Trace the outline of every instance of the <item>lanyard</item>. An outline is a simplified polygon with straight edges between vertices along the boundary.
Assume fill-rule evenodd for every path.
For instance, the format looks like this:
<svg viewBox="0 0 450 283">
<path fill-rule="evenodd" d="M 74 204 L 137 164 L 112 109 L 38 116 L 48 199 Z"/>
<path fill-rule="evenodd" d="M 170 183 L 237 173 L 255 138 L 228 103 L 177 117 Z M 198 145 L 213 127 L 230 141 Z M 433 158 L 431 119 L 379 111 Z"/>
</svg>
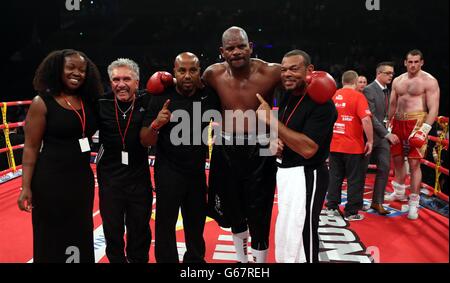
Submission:
<svg viewBox="0 0 450 283">
<path fill-rule="evenodd" d="M 287 126 L 289 122 L 299 105 L 306 95 L 305 93 L 299 100 L 292 111 L 291 112 L 287 119 L 284 123 Z M 283 121 L 287 110 L 288 105 L 289 106 L 291 99 L 293 96 L 292 94 L 289 98 L 288 102 L 285 107 L 283 115 L 281 121 Z"/>
<path fill-rule="evenodd" d="M 82 113 L 82 117 L 78 112 L 67 99 L 63 94 L 62 96 L 63 98 L 70 107 L 76 114 L 80 120 L 82 128 L 82 137 L 85 138 L 85 133 L 86 119 L 84 107 L 83 101 L 82 99 L 80 100 Z"/>
<path fill-rule="evenodd" d="M 134 108 L 134 106 L 135 98 L 133 98 L 131 109 L 131 112 L 129 116 L 125 130 L 123 134 L 122 133 L 121 127 L 119 122 L 118 113 L 118 105 L 117 98 L 115 95 L 115 113 L 117 125 L 118 125 L 119 133 L 121 137 L 123 148 L 125 151 L 125 138 L 130 124 Z"/>
</svg>

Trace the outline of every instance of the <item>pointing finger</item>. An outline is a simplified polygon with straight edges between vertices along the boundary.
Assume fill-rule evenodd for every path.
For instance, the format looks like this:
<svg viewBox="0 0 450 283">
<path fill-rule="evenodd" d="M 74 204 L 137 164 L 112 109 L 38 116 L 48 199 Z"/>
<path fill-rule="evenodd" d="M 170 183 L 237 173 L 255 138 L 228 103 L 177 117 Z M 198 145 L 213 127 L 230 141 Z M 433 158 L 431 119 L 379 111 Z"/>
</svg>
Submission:
<svg viewBox="0 0 450 283">
<path fill-rule="evenodd" d="M 256 95 L 261 104 L 266 103 L 266 102 L 263 98 L 258 92 Z"/>
<path fill-rule="evenodd" d="M 168 109 L 168 107 L 170 103 L 170 99 L 167 99 L 162 108 L 162 110 L 167 109 Z"/>
</svg>

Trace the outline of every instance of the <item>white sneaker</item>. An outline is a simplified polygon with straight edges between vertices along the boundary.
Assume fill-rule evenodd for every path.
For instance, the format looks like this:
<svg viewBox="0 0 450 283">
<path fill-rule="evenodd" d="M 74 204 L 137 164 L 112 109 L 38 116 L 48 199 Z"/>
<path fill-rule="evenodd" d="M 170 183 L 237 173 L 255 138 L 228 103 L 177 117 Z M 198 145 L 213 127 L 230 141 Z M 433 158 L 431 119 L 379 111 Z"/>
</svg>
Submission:
<svg viewBox="0 0 450 283">
<path fill-rule="evenodd" d="M 412 205 L 410 205 L 409 208 L 408 214 L 407 218 L 411 220 L 415 220 L 418 219 L 419 216 L 418 211 L 418 206 Z"/>
<path fill-rule="evenodd" d="M 345 220 L 350 221 L 357 221 L 362 220 L 364 219 L 364 215 L 360 214 L 352 214 L 354 215 L 349 215 L 344 217 Z"/>
<path fill-rule="evenodd" d="M 408 204 L 409 204 L 408 219 L 413 220 L 417 219 L 419 217 L 418 213 L 418 209 L 420 202 L 420 196 L 417 194 L 411 194 L 410 197 Z"/>
<path fill-rule="evenodd" d="M 332 209 L 326 208 L 326 212 L 328 217 L 332 218 L 336 216 L 339 216 L 340 214 L 337 209 Z"/>
<path fill-rule="evenodd" d="M 391 194 L 385 196 L 385 200 L 388 201 L 407 201 L 408 199 L 406 195 L 404 194 L 397 194 L 396 192 L 392 192 Z"/>
</svg>

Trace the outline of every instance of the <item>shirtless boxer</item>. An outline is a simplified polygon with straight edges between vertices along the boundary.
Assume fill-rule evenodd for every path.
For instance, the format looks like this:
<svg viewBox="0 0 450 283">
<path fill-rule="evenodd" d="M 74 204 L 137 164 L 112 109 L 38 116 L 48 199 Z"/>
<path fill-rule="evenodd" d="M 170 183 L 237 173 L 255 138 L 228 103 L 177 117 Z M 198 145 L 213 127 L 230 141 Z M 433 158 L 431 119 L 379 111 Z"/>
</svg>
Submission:
<svg viewBox="0 0 450 283">
<path fill-rule="evenodd" d="M 222 115 L 222 130 L 216 133 L 217 137 L 212 155 L 209 178 L 208 201 L 209 216 L 213 218 L 223 227 L 231 227 L 238 261 L 243 262 L 248 262 L 247 249 L 247 240 L 250 233 L 252 240 L 252 252 L 255 263 L 266 262 L 269 240 L 269 236 L 277 167 L 274 156 L 262 156 L 261 152 L 267 152 L 268 143 L 267 134 L 260 134 L 252 118 L 256 118 L 256 111 L 260 105 L 257 94 L 266 101 L 272 102 L 274 89 L 280 84 L 281 66 L 250 57 L 252 52 L 252 44 L 248 40 L 247 33 L 240 27 L 231 27 L 223 33 L 220 51 L 225 62 L 214 64 L 207 68 L 202 77 L 203 82 L 217 92 L 221 101 Z M 319 103 L 324 103 L 323 93 L 327 85 L 323 80 L 328 80 L 324 75 L 311 76 L 309 96 Z M 147 86 L 149 93 L 158 93 L 171 83 L 171 78 L 164 76 L 162 72 L 157 72 L 151 77 Z"/>
<path fill-rule="evenodd" d="M 418 218 L 418 207 L 420 198 L 419 193 L 422 175 L 420 167 L 420 159 L 424 157 L 427 145 L 427 136 L 438 114 L 440 90 L 437 80 L 431 75 L 420 68 L 424 65 L 423 54 L 417 49 L 407 52 L 406 58 L 404 62 L 407 72 L 394 79 L 392 87 L 390 102 L 389 120 L 394 117 L 392 125 L 392 132 L 398 136 L 401 142 L 392 146 L 391 151 L 393 158 L 395 173 L 395 179 L 393 183 L 394 192 L 386 200 L 406 200 L 405 191 L 405 184 L 406 170 L 404 162 L 404 156 L 407 156 L 411 175 L 408 218 L 413 220 Z"/>
<path fill-rule="evenodd" d="M 225 115 L 226 110 L 256 111 L 260 104 L 255 94 L 259 93 L 266 101 L 272 101 L 273 91 L 280 81 L 281 68 L 279 64 L 273 64 L 250 57 L 252 53 L 252 46 L 245 31 L 238 27 L 231 27 L 223 33 L 220 51 L 225 62 L 214 64 L 208 67 L 203 74 L 203 82 L 217 91 L 222 105 L 223 131 L 216 135 L 222 140 L 220 144 L 216 141 L 212 155 L 209 184 L 209 203 L 211 215 L 218 221 L 221 226 L 231 226 L 238 262 L 248 262 L 247 249 L 247 240 L 250 232 L 252 239 L 252 253 L 255 262 L 266 262 L 269 240 L 269 235 L 277 169 L 274 156 L 260 156 L 259 152 L 261 145 L 256 137 L 256 127 L 247 121 L 241 126 L 229 115 Z M 231 139 L 233 145 L 229 145 Z"/>
</svg>

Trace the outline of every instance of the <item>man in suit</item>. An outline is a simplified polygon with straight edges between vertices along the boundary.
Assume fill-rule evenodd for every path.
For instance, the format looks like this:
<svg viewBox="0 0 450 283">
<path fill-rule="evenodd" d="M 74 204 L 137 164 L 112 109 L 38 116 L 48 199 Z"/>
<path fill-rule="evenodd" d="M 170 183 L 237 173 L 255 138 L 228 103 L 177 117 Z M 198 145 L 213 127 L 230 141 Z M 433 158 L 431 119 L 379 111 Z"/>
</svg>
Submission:
<svg viewBox="0 0 450 283">
<path fill-rule="evenodd" d="M 394 74 L 394 65 L 390 62 L 382 62 L 377 65 L 376 72 L 376 79 L 370 84 L 364 88 L 363 92 L 367 99 L 372 116 L 372 122 L 374 131 L 373 138 L 374 139 L 373 146 L 372 155 L 376 161 L 377 168 L 372 200 L 370 207 L 376 211 L 381 215 L 386 215 L 390 212 L 385 210 L 383 206 L 385 189 L 388 179 L 390 167 L 390 147 L 389 143 L 393 144 L 397 144 L 399 140 L 398 136 L 389 132 L 387 128 L 387 119 L 389 103 L 389 90 L 386 86 L 392 81 Z"/>
</svg>

